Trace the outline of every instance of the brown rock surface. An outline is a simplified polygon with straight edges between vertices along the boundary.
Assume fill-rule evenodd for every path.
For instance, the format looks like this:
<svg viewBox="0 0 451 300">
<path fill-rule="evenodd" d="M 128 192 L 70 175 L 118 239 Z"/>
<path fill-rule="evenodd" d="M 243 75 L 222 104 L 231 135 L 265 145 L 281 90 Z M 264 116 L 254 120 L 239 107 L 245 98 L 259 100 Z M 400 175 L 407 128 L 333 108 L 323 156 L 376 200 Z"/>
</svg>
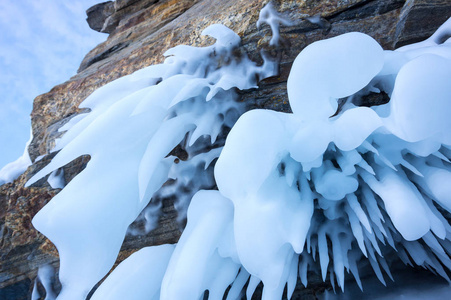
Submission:
<svg viewBox="0 0 451 300">
<path fill-rule="evenodd" d="M 293 20 L 293 26 L 281 28 L 282 44 L 277 50 L 268 46 L 271 30 L 265 25 L 258 30 L 255 25 L 260 9 L 269 1 L 265 0 L 233 0 L 229 1 L 213 0 L 117 0 L 114 4 L 114 11 L 105 13 L 101 31 L 110 32 L 109 39 L 88 53 L 80 66 L 78 74 L 35 99 L 31 118 L 34 138 L 29 147 L 30 156 L 35 163 L 15 181 L 0 187 L 0 299 L 25 299 L 29 299 L 38 267 L 43 264 L 58 266 L 57 252 L 50 242 L 32 227 L 31 220 L 38 210 L 57 193 L 43 179 L 29 188 L 24 187 L 25 182 L 55 155 L 49 154 L 57 137 L 61 134 L 57 130 L 73 116 L 81 112 L 78 105 L 96 89 L 115 79 L 152 64 L 161 63 L 164 59 L 163 54 L 167 49 L 180 44 L 202 46 L 211 43 L 210 39 L 201 37 L 202 30 L 212 23 L 221 23 L 231 28 L 242 37 L 243 47 L 255 61 L 260 61 L 259 49 L 263 48 L 273 54 L 278 53 L 280 60 L 280 75 L 260 82 L 260 89 L 240 92 L 241 98 L 253 107 L 289 111 L 286 89 L 286 82 L 292 62 L 298 53 L 309 44 L 315 41 L 352 31 L 364 32 L 374 37 L 386 49 L 427 38 L 451 13 L 451 2 L 444 0 L 425 1 L 407 0 L 324 0 L 272 1 L 280 13 Z M 163 202 L 163 213 L 158 228 L 147 235 L 130 237 L 125 240 L 119 260 L 125 259 L 128 255 L 144 246 L 176 242 L 180 235 L 172 200 L 166 198 Z M 85 167 L 89 157 L 81 157 L 64 168 L 67 182 Z M 302 297 L 313 297 L 316 289 L 324 289 L 319 285 L 313 284 L 309 290 L 304 290 Z M 304 18 L 321 15 L 324 27 L 309 22 Z M 35 161 L 38 156 L 45 156 L 40 162 Z M 429 13 L 438 17 L 426 17 Z"/>
</svg>

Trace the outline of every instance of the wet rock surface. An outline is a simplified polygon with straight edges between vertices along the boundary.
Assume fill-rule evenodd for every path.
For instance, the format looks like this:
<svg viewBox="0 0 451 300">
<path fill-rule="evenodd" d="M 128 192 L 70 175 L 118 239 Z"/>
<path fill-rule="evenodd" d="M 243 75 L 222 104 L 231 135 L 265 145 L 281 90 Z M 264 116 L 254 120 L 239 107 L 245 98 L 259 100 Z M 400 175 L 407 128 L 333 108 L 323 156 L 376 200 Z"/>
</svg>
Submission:
<svg viewBox="0 0 451 300">
<path fill-rule="evenodd" d="M 261 48 L 280 61 L 280 75 L 261 81 L 258 89 L 239 92 L 242 101 L 248 102 L 250 108 L 263 108 L 290 112 L 286 90 L 286 83 L 293 60 L 302 49 L 313 42 L 352 31 L 364 32 L 375 38 L 385 49 L 390 49 L 427 38 L 451 15 L 451 3 L 446 0 L 381 0 L 377 1 L 359 0 L 329 0 L 273 1 L 274 5 L 281 14 L 293 21 L 293 26 L 281 27 L 281 44 L 278 48 L 268 46 L 271 35 L 269 26 L 264 25 L 258 30 L 255 24 L 260 10 L 268 1 L 264 0 L 235 0 L 231 1 L 211 0 L 118 0 L 114 2 L 105 2 L 88 9 L 88 24 L 95 30 L 110 33 L 107 40 L 89 52 L 81 63 L 79 71 L 75 76 L 35 99 L 31 117 L 34 138 L 29 147 L 29 153 L 34 164 L 14 182 L 0 186 L 0 299 L 30 299 L 38 268 L 46 263 L 58 268 L 58 254 L 54 246 L 42 235 L 33 228 L 30 220 L 60 190 L 51 188 L 45 178 L 28 188 L 24 187 L 28 179 L 51 160 L 55 153 L 50 153 L 55 144 L 55 139 L 64 134 L 57 130 L 72 117 L 83 112 L 77 106 L 96 89 L 118 78 L 150 65 L 160 63 L 164 60 L 163 53 L 171 47 L 181 44 L 200 46 L 211 44 L 213 40 L 200 36 L 202 30 L 211 24 L 220 23 L 232 28 L 242 39 L 242 50 L 248 53 L 253 60 L 261 62 L 260 52 Z M 145 235 L 126 237 L 117 263 L 144 246 L 177 242 L 181 232 L 172 198 L 162 202 L 163 211 L 156 229 Z M 64 167 L 65 181 L 69 181 L 84 168 L 89 161 L 89 156 L 83 156 Z M 315 299 L 315 294 L 326 287 L 318 277 L 307 290 L 299 286 L 294 299 Z M 371 95 L 362 100 L 365 105 L 379 104 L 387 100 L 383 95 Z M 307 19 L 317 15 L 322 22 L 313 23 Z"/>
</svg>

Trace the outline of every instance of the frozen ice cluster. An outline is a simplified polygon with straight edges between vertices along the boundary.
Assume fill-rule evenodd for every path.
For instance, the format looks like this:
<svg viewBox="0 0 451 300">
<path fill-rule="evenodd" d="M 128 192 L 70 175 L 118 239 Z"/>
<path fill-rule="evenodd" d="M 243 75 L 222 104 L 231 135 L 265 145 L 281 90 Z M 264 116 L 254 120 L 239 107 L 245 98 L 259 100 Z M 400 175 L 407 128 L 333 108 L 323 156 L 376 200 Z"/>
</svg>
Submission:
<svg viewBox="0 0 451 300">
<path fill-rule="evenodd" d="M 316 271 L 344 290 L 345 274 L 351 272 L 361 288 L 360 269 L 368 263 L 380 281 L 385 284 L 385 274 L 392 279 L 389 267 L 394 254 L 406 264 L 423 266 L 449 280 L 447 272 L 451 269 L 451 228 L 444 216 L 451 211 L 451 79 L 451 19 L 428 40 L 393 51 L 384 51 L 374 39 L 362 33 L 349 33 L 309 45 L 295 59 L 288 80 L 288 95 L 293 114 L 264 110 L 256 110 L 245 113 L 234 126 L 215 167 L 215 177 L 220 193 L 233 202 L 234 210 L 233 226 L 237 256 L 247 272 L 263 281 L 265 299 L 280 299 L 287 282 L 288 299 L 298 275 L 306 287 L 308 271 Z M 390 100 L 387 104 L 370 107 L 357 106 L 370 94 L 388 95 Z"/>
<path fill-rule="evenodd" d="M 186 228 L 177 244 L 148 247 L 136 252 L 118 266 L 97 289 L 91 299 L 202 299 L 206 290 L 210 299 L 239 299 L 244 296 L 250 299 L 259 283 L 263 282 L 263 299 L 281 299 L 286 287 L 286 298 L 291 298 L 298 279 L 307 287 L 307 272 L 316 272 L 343 290 L 346 274 L 350 272 L 361 287 L 360 275 L 370 267 L 382 283 L 392 277 L 389 267 L 394 260 L 427 268 L 447 279 L 451 264 L 451 227 L 445 217 L 451 210 L 451 58 L 451 19 L 428 40 L 392 51 L 384 51 L 376 41 L 363 33 L 350 33 L 311 44 L 301 52 L 294 62 L 288 81 L 288 95 L 293 114 L 256 109 L 244 114 L 245 106 L 236 101 L 235 89 L 256 88 L 258 80 L 275 74 L 275 64 L 267 60 L 259 67 L 244 55 L 237 57 L 233 53 L 241 41 L 236 34 L 222 25 L 212 25 L 203 32 L 217 39 L 214 45 L 203 48 L 178 46 L 166 52 L 166 63 L 149 67 L 106 85 L 95 92 L 81 104 L 92 111 L 71 124 L 57 146 L 60 151 L 50 163 L 30 180 L 30 184 L 84 154 L 92 156 L 88 166 L 35 216 L 32 224 L 55 244 L 60 254 L 60 278 L 63 288 L 57 299 L 84 299 L 93 286 L 103 278 L 112 267 L 129 226 L 153 198 L 166 193 L 176 193 L 184 200 L 177 204 L 182 215 L 188 203 Z M 367 96 L 388 96 L 389 103 L 369 107 L 361 105 Z M 260 22 L 283 23 L 268 9 Z M 184 161 L 171 154 L 178 145 L 188 154 Z M 218 141 L 224 129 L 232 127 L 224 146 Z M 205 174 L 212 170 L 215 160 L 214 175 L 218 190 L 214 190 L 215 182 Z"/>
<path fill-rule="evenodd" d="M 110 83 L 97 90 L 80 105 L 84 108 L 89 108 L 90 112 L 70 122 L 61 129 L 67 131 L 54 150 L 59 152 L 47 166 L 30 179 L 28 186 L 51 172 L 49 183 L 56 187 L 64 187 L 59 169 L 79 156 L 89 154 L 91 158 L 86 168 L 62 189 L 33 219 L 33 225 L 55 244 L 60 254 L 60 277 L 63 287 L 59 299 L 84 299 L 93 286 L 104 277 L 114 264 L 129 226 L 153 198 L 173 193 L 179 196 L 176 206 L 181 217 L 185 215 L 190 196 L 202 188 L 212 188 L 215 184 L 208 172 L 212 175 L 212 163 L 218 157 L 224 143 L 224 131 L 229 130 L 245 109 L 245 104 L 237 101 L 236 89 L 248 89 L 257 87 L 258 80 L 276 74 L 276 63 L 264 57 L 264 65 L 258 66 L 243 54 L 235 53 L 240 43 L 239 36 L 223 25 L 212 25 L 203 31 L 203 35 L 208 35 L 216 39 L 216 44 L 202 48 L 181 45 L 167 51 L 165 63 L 148 67 Z M 175 157 L 171 151 L 177 146 L 181 147 L 185 153 L 183 158 Z M 149 253 L 163 253 L 172 247 L 163 247 L 160 251 L 150 249 Z M 149 220 L 148 230 L 152 229 L 153 220 Z"/>
</svg>

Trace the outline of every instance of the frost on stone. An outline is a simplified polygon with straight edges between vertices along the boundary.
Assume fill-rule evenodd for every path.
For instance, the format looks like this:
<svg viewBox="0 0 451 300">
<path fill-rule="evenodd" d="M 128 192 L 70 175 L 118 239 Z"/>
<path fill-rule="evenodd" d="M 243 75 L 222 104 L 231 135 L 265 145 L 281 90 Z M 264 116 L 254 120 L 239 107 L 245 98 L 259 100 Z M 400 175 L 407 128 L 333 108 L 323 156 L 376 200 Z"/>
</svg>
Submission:
<svg viewBox="0 0 451 300">
<path fill-rule="evenodd" d="M 385 51 L 370 37 L 361 33 L 350 33 L 311 44 L 302 51 L 294 62 L 288 81 L 288 94 L 293 114 L 256 110 L 243 114 L 229 134 L 224 148 L 215 167 L 215 178 L 220 192 L 234 203 L 234 222 L 236 249 L 242 266 L 253 276 L 263 281 L 265 291 L 274 293 L 272 299 L 280 299 L 289 274 L 298 272 L 302 283 L 307 287 L 309 271 L 321 273 L 323 280 L 329 280 L 344 290 L 345 274 L 350 272 L 362 289 L 360 276 L 368 273 L 368 265 L 383 284 L 387 277 L 393 279 L 388 266 L 397 259 L 409 265 L 414 264 L 429 269 L 449 281 L 448 272 L 451 268 L 451 228 L 445 216 L 450 211 L 451 197 L 451 137 L 451 44 L 448 39 L 451 28 L 449 20 L 428 41 L 404 47 L 398 51 Z M 370 107 L 360 107 L 354 104 L 370 93 L 383 93 L 391 97 L 388 104 Z"/>
<path fill-rule="evenodd" d="M 202 32 L 216 38 L 216 44 L 202 48 L 181 45 L 168 50 L 164 64 L 151 66 L 114 81 L 95 91 L 79 106 L 91 111 L 82 117 L 72 119 L 63 129 L 68 131 L 57 143 L 55 150 L 60 150 L 50 163 L 29 180 L 28 186 L 51 172 L 49 183 L 58 188 L 64 185 L 56 171 L 79 156 L 89 154 L 91 158 L 85 169 L 64 187 L 33 219 L 33 225 L 56 245 L 60 256 L 60 279 L 63 287 L 59 299 L 84 299 L 93 286 L 107 274 L 115 261 L 126 233 L 139 234 L 136 230 L 127 228 L 141 214 L 141 218 L 146 221 L 146 231 L 151 231 L 159 214 L 152 210 L 158 207 L 158 200 L 169 194 L 178 198 L 175 204 L 180 219 L 184 218 L 190 198 L 200 189 L 212 189 L 215 184 L 212 178 L 212 164 L 220 154 L 224 141 L 224 132 L 230 129 L 245 109 L 245 104 L 237 102 L 236 89 L 247 89 L 257 87 L 257 78 L 262 79 L 276 74 L 276 63 L 264 58 L 264 65 L 258 66 L 244 54 L 237 56 L 235 50 L 240 44 L 240 37 L 225 26 L 215 24 Z M 143 211 L 152 198 L 155 205 Z"/>
</svg>

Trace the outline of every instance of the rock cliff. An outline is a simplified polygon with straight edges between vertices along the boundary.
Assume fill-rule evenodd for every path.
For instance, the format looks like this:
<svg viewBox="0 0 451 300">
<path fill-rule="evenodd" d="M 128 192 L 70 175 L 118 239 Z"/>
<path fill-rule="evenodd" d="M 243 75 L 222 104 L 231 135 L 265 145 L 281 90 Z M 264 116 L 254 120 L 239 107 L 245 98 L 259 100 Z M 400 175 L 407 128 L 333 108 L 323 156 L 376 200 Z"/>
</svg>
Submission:
<svg viewBox="0 0 451 300">
<path fill-rule="evenodd" d="M 221 23 L 231 28 L 242 37 L 243 49 L 256 61 L 261 61 L 259 49 L 265 49 L 280 61 L 279 76 L 260 81 L 259 89 L 240 92 L 241 100 L 247 102 L 251 108 L 264 108 L 282 111 L 289 111 L 286 89 L 286 81 L 293 60 L 303 48 L 315 41 L 352 31 L 364 32 L 375 38 L 385 49 L 391 49 L 429 37 L 441 24 L 451 16 L 451 3 L 446 0 L 331 0 L 272 1 L 281 14 L 293 21 L 292 26 L 281 27 L 282 44 L 277 47 L 268 46 L 271 33 L 269 26 L 256 27 L 259 11 L 269 1 L 265 0 L 118 0 L 98 4 L 89 9 L 87 22 L 92 29 L 109 34 L 108 39 L 89 52 L 81 63 L 78 73 L 67 81 L 35 99 L 31 116 L 33 133 L 33 139 L 28 149 L 33 163 L 19 178 L 0 187 L 0 299 L 30 299 L 39 266 L 49 264 L 58 268 L 58 254 L 52 243 L 32 227 L 31 218 L 60 190 L 51 188 L 44 178 L 29 188 L 23 187 L 27 180 L 49 162 L 55 154 L 51 152 L 57 138 L 63 134 L 57 130 L 81 111 L 77 106 L 93 91 L 109 82 L 147 66 L 163 62 L 163 52 L 176 45 L 183 44 L 198 46 L 210 44 L 212 40 L 199 36 L 203 29 L 214 23 Z M 126 237 L 118 259 L 118 263 L 135 251 L 145 246 L 177 242 L 181 232 L 173 205 L 173 198 L 163 200 L 163 214 L 156 229 L 145 235 Z M 64 167 L 64 181 L 68 182 L 85 167 L 89 160 L 89 156 L 82 156 Z M 328 287 L 319 281 L 307 290 L 298 289 L 298 294 L 314 299 L 315 291 Z M 385 99 L 366 99 L 372 104 Z M 317 22 L 310 22 L 312 16 L 317 16 Z M 54 289 L 58 290 L 58 284 L 55 280 Z"/>
</svg>

